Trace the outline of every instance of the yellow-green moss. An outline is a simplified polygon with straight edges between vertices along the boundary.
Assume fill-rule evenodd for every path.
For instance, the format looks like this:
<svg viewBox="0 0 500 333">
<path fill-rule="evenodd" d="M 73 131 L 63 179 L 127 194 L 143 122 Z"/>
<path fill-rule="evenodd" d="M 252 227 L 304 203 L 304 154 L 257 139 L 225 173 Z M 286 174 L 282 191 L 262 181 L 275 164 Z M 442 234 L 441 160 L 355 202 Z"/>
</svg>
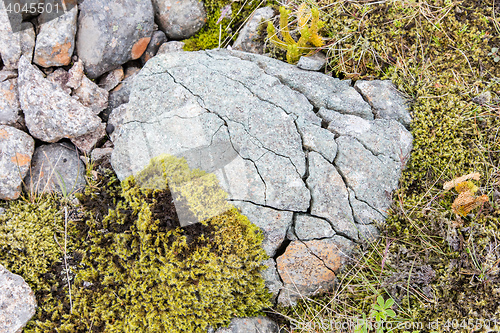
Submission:
<svg viewBox="0 0 500 333">
<path fill-rule="evenodd" d="M 206 49 L 211 49 L 219 47 L 219 41 L 222 43 L 221 47 L 227 46 L 229 42 L 236 39 L 238 30 L 256 8 L 275 4 L 275 0 L 265 0 L 264 2 L 256 1 L 242 1 L 220 0 L 205 0 L 204 4 L 207 14 L 207 21 L 204 27 L 194 36 L 184 41 L 186 44 L 183 50 L 190 51 L 194 51 Z M 231 10 L 232 14 L 218 23 L 222 10 L 226 5 L 231 5 Z"/>
<path fill-rule="evenodd" d="M 39 302 L 38 312 L 23 332 L 206 332 L 208 326 L 226 325 L 234 316 L 254 316 L 270 304 L 270 297 L 260 273 L 264 267 L 261 262 L 267 258 L 261 245 L 263 237 L 261 231 L 236 209 L 226 202 L 226 194 L 218 185 L 216 177 L 199 170 L 190 170 L 185 160 L 163 155 L 152 160 L 149 166 L 135 177 L 131 176 L 120 184 L 114 175 L 108 171 L 100 179 L 100 186 L 87 187 L 84 193 L 78 196 L 82 204 L 81 211 L 69 220 L 70 229 L 68 253 L 71 258 L 72 306 L 70 310 L 68 287 L 62 269 L 62 251 L 54 242 L 54 235 L 61 240 L 65 222 L 55 199 L 38 206 L 27 203 L 11 204 L 6 214 L 0 216 L 0 262 L 17 274 L 21 274 L 35 291 Z M 170 190 L 174 189 L 182 197 L 187 208 L 203 222 L 180 228 Z M 60 273 L 51 277 L 48 273 Z M 78 251 L 78 258 L 73 258 Z"/>
</svg>

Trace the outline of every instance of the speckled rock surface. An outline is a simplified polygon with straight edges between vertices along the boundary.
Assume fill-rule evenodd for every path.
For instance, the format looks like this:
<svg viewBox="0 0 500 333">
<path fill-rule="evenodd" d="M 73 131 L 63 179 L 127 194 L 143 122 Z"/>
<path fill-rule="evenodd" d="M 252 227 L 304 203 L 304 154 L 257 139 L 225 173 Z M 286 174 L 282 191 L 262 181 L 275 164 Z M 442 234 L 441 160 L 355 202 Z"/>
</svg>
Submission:
<svg viewBox="0 0 500 333">
<path fill-rule="evenodd" d="M 150 41 L 145 51 L 141 57 L 141 62 L 144 64 L 150 59 L 156 55 L 158 51 L 162 44 L 166 42 L 167 40 L 166 36 L 164 32 L 160 30 L 158 30 L 153 33 Z"/>
<path fill-rule="evenodd" d="M 5 125 L 0 125 L 0 199 L 7 200 L 17 199 L 21 192 L 22 181 L 29 169 L 32 157 L 35 147 L 35 142 L 29 135 L 15 128 Z"/>
<path fill-rule="evenodd" d="M 95 130 L 101 122 L 91 109 L 84 106 L 73 98 L 58 85 L 44 78 L 42 72 L 29 63 L 29 61 L 24 55 L 19 62 L 19 76 L 18 80 L 20 104 L 25 116 L 25 121 L 31 135 L 45 142 L 55 142 L 63 138 L 72 138 L 81 136 Z"/>
<path fill-rule="evenodd" d="M 111 136 L 114 144 L 111 163 L 120 179 L 139 172 L 157 155 L 168 154 L 184 157 L 192 168 L 201 168 L 216 175 L 234 205 L 264 232 L 264 250 L 278 263 L 279 280 L 270 272 L 264 273 L 270 288 L 280 288 L 278 300 L 285 303 L 295 302 L 292 286 L 301 285 L 300 292 L 306 295 L 331 288 L 334 282 L 335 272 L 354 244 L 378 234 L 373 222 L 382 219 L 390 204 L 388 193 L 395 191 L 404 163 L 398 156 L 411 150 L 411 136 L 404 126 L 393 120 L 374 119 L 372 108 L 351 85 L 350 81 L 341 81 L 316 72 L 305 71 L 291 65 L 259 55 L 227 50 L 213 50 L 196 52 L 177 52 L 158 55 L 150 60 L 135 78 L 128 101 L 112 112 L 109 123 L 115 128 Z M 335 254 L 332 258 L 321 251 L 321 246 Z M 291 274 L 286 282 L 284 274 Z"/>
<path fill-rule="evenodd" d="M 56 17 L 56 11 L 44 11 L 38 16 L 39 27 L 39 31 L 36 37 L 36 41 L 33 59 L 33 62 L 43 67 L 60 66 L 64 66 L 69 64 L 75 47 L 75 39 L 78 8 L 76 5 L 77 0 L 66 0 L 65 3 L 72 8 L 61 15 Z"/>
<path fill-rule="evenodd" d="M 21 46 L 20 42 L 21 34 L 20 30 L 22 18 L 21 14 L 14 13 L 10 16 L 10 20 L 5 8 L 5 2 L 0 0 L 0 56 L 5 69 L 17 69 L 19 59 L 21 55 Z"/>
<path fill-rule="evenodd" d="M 18 122 L 21 115 L 20 114 L 21 109 L 20 108 L 18 92 L 17 77 L 12 79 L 6 80 L 0 83 L 0 124 L 7 124 L 12 125 Z"/>
<path fill-rule="evenodd" d="M 35 313 L 37 305 L 35 297 L 33 292 L 21 276 L 12 273 L 0 264 L 0 332 L 11 333 L 22 332 L 22 329 Z"/>
<path fill-rule="evenodd" d="M 80 159 L 76 148 L 70 144 L 54 143 L 55 144 L 43 145 L 36 149 L 31 162 L 31 170 L 23 181 L 29 193 L 46 193 L 55 192 L 69 194 L 81 190 L 86 185 L 85 176 L 85 167 L 83 163 Z"/>
<path fill-rule="evenodd" d="M 182 40 L 190 37 L 200 30 L 206 21 L 206 14 L 203 2 L 196 0 L 185 0 L 181 1 L 173 0 L 152 0 L 154 8 L 156 21 L 157 21 L 161 30 L 165 32 L 166 36 L 170 39 Z"/>
<path fill-rule="evenodd" d="M 131 60 L 140 58 L 149 43 L 153 29 L 154 18 L 152 5 L 150 0 L 86 0 L 79 5 L 80 11 L 78 18 L 78 26 L 76 47 L 78 55 L 83 61 L 85 65 L 85 70 L 89 78 L 93 79 Z"/>
<path fill-rule="evenodd" d="M 244 318 L 236 318 L 231 321 L 229 327 L 225 328 L 221 328 L 215 331 L 215 333 L 278 333 L 279 329 L 278 325 L 267 317 L 259 316 L 260 317 Z M 214 330 L 210 330 L 207 332 L 212 333 Z"/>
</svg>

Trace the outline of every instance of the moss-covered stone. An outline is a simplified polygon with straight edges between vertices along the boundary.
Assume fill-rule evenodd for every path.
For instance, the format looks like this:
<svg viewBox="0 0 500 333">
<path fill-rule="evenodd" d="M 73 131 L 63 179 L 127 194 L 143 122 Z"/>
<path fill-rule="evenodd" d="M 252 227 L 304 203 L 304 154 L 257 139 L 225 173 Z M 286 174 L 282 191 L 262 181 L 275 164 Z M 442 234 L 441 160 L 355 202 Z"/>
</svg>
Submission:
<svg viewBox="0 0 500 333">
<path fill-rule="evenodd" d="M 169 156 L 161 156 L 152 160 L 150 165 L 135 177 L 131 176 L 120 184 L 112 173 L 108 172 L 100 177 L 100 188 L 96 182 L 79 196 L 84 213 L 78 214 L 79 219 L 69 218 L 71 234 L 68 238 L 68 254 L 79 253 L 78 258 L 70 262 L 72 301 L 70 305 L 65 274 L 50 277 L 46 274 L 62 270 L 62 250 L 54 241 L 54 235 L 61 241 L 64 230 L 64 217 L 56 199 L 37 206 L 28 203 L 10 204 L 5 215 L 0 215 L 0 262 L 17 274 L 21 274 L 35 291 L 39 302 L 37 314 L 23 331 L 28 332 L 114 332 L 205 332 L 209 325 L 214 327 L 227 324 L 234 316 L 254 316 L 270 304 L 270 297 L 260 273 L 264 267 L 261 261 L 267 258 L 261 245 L 263 237 L 261 231 L 236 209 L 225 201 L 226 194 L 219 188 L 216 177 L 199 170 L 190 170 L 185 160 Z M 185 198 L 185 204 L 202 222 L 180 229 L 171 193 L 172 186 Z"/>
</svg>

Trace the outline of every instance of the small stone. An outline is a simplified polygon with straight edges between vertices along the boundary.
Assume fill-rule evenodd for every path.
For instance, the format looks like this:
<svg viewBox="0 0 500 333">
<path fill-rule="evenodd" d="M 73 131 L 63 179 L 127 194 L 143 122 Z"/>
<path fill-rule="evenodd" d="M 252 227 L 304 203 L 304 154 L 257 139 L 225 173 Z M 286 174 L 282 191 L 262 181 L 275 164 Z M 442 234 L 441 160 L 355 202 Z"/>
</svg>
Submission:
<svg viewBox="0 0 500 333">
<path fill-rule="evenodd" d="M 102 111 L 107 108 L 108 104 L 108 100 L 109 94 L 107 90 L 101 88 L 85 76 L 83 76 L 79 87 L 73 91 L 73 96 L 83 105 L 87 107 L 91 108 L 95 115 L 98 115 Z"/>
<path fill-rule="evenodd" d="M 19 76 L 18 80 L 20 104 L 25 116 L 26 125 L 31 135 L 45 142 L 55 142 L 63 138 L 72 138 L 81 136 L 96 129 L 101 122 L 100 118 L 94 115 L 92 109 L 88 108 L 84 106 L 53 83 L 43 77 L 42 73 L 30 63 L 26 57 L 22 56 L 19 62 Z"/>
<path fill-rule="evenodd" d="M 479 95 L 472 98 L 472 101 L 477 104 L 481 105 L 490 103 L 492 98 L 492 95 L 490 91 L 485 91 Z"/>
<path fill-rule="evenodd" d="M 108 91 L 109 91 L 115 88 L 124 78 L 124 73 L 123 68 L 124 67 L 120 66 L 119 67 L 109 72 L 108 72 L 102 76 L 99 82 L 99 87 Z"/>
<path fill-rule="evenodd" d="M 18 89 L 17 78 L 13 78 L 2 82 L 0 82 L 0 124 L 14 125 L 19 122 L 21 116 L 21 112 L 18 93 Z"/>
<path fill-rule="evenodd" d="M 35 146 L 34 140 L 27 134 L 15 128 L 5 125 L 0 125 L 0 173 L 2 176 L 0 179 L 0 199 L 7 200 L 13 200 L 18 198 L 21 193 L 21 189 L 22 181 L 29 169 Z"/>
<path fill-rule="evenodd" d="M 78 59 L 73 65 L 68 72 L 68 79 L 66 85 L 68 87 L 72 89 L 76 89 L 80 87 L 82 79 L 84 75 L 84 67 L 83 63 L 81 59 Z"/>
<path fill-rule="evenodd" d="M 4 266 L 0 265 L 0 332 L 10 333 L 21 332 L 23 328 L 35 313 L 37 305 L 34 293 L 22 277 L 14 274 L 7 270 Z"/>
<path fill-rule="evenodd" d="M 129 75 L 122 81 L 112 90 L 109 93 L 108 103 L 108 107 L 103 113 L 103 119 L 106 120 L 113 111 L 113 110 L 117 108 L 121 105 L 129 102 L 130 93 L 134 79 L 137 74 L 130 74 L 130 70 L 127 71 Z"/>
<path fill-rule="evenodd" d="M 20 37 L 20 43 L 21 51 L 22 55 L 23 55 L 27 56 L 30 61 L 33 59 L 33 54 L 35 47 L 35 39 L 36 41 L 35 31 L 32 23 L 30 22 L 22 22 L 22 27 Z"/>
<path fill-rule="evenodd" d="M 0 82 L 2 82 L 10 79 L 17 78 L 17 72 L 16 72 L 12 70 L 1 70 L 0 73 Z"/>
<path fill-rule="evenodd" d="M 304 70 L 313 71 L 320 71 L 326 64 L 326 57 L 322 52 L 318 52 L 314 54 L 307 56 L 301 56 L 297 64 L 297 67 Z"/>
<path fill-rule="evenodd" d="M 67 84 L 69 76 L 68 72 L 61 68 L 58 68 L 53 72 L 46 77 L 46 79 L 58 85 L 58 87 L 69 95 L 71 93 L 71 89 L 67 87 Z"/>
<path fill-rule="evenodd" d="M 107 124 L 106 129 L 106 133 L 109 135 L 111 135 L 113 132 L 115 128 L 113 124 Z"/>
<path fill-rule="evenodd" d="M 148 60 L 156 55 L 161 45 L 167 41 L 167 40 L 166 36 L 164 32 L 160 30 L 154 32 L 148 45 L 145 51 L 141 57 L 141 61 L 144 65 Z"/>
<path fill-rule="evenodd" d="M 270 7 L 263 7 L 263 8 L 256 9 L 242 29 L 232 47 L 235 50 L 237 50 L 259 54 L 263 54 L 265 34 L 267 23 L 274 15 L 274 10 Z"/>
<path fill-rule="evenodd" d="M 76 148 L 68 144 L 55 143 L 48 145 L 42 145 L 36 149 L 31 162 L 31 169 L 24 181 L 26 189 L 29 193 L 45 193 L 56 192 L 66 194 L 70 194 L 81 190 L 86 186 L 85 175 L 85 166 L 80 159 Z"/>
<path fill-rule="evenodd" d="M 228 328 L 221 328 L 214 332 L 216 333 L 278 333 L 279 329 L 278 325 L 267 317 L 259 316 L 260 317 L 242 318 L 236 318 L 232 319 L 230 324 Z"/>
<path fill-rule="evenodd" d="M 295 234 L 299 240 L 310 240 L 315 239 L 330 238 L 334 236 L 335 232 L 327 221 L 319 218 L 306 215 L 299 214 L 296 218 L 295 223 Z"/>
<path fill-rule="evenodd" d="M 183 49 L 185 45 L 185 43 L 180 41 L 170 41 L 161 45 L 157 53 L 158 54 L 165 54 L 174 52 L 178 52 L 183 51 Z"/>
<path fill-rule="evenodd" d="M 89 154 L 92 150 L 106 135 L 106 130 L 105 132 L 106 125 L 105 123 L 101 123 L 98 128 L 94 132 L 88 133 L 83 136 L 71 139 L 71 142 L 81 151 L 87 154 Z"/>
<path fill-rule="evenodd" d="M 207 18 L 204 6 L 202 2 L 197 0 L 185 0 L 181 1 L 171 0 L 152 0 L 156 21 L 158 24 L 160 29 L 165 32 L 166 36 L 170 39 L 183 40 L 195 35 L 202 27 L 205 23 Z"/>
<path fill-rule="evenodd" d="M 38 16 L 39 30 L 36 39 L 35 49 L 33 58 L 33 62 L 43 67 L 60 66 L 64 66 L 69 64 L 75 47 L 75 39 L 78 8 L 76 5 L 76 0 L 65 0 L 66 5 L 73 5 L 73 7 L 62 15 L 56 17 L 54 12 L 44 11 Z"/>
<path fill-rule="evenodd" d="M 109 160 L 111 157 L 111 153 L 112 155 L 113 148 L 96 148 L 92 150 L 91 154 L 91 158 L 92 162 L 100 162 L 106 159 Z"/>
</svg>

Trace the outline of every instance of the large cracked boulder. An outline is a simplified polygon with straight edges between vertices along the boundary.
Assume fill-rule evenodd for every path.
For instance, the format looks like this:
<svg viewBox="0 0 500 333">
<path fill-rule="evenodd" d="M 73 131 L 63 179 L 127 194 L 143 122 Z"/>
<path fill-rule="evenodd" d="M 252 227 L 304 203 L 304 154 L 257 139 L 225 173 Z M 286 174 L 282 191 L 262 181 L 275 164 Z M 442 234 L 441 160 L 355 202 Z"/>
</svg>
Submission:
<svg viewBox="0 0 500 333">
<path fill-rule="evenodd" d="M 265 237 L 263 246 L 273 262 L 265 276 L 279 301 L 286 304 L 293 303 L 297 297 L 333 287 L 336 272 L 357 242 L 375 236 L 377 232 L 373 223 L 383 221 L 389 208 L 391 192 L 396 189 L 405 160 L 411 149 L 412 137 L 402 124 L 393 119 L 377 119 L 373 109 L 353 87 L 349 81 L 342 81 L 319 73 L 303 71 L 294 66 L 259 55 L 227 50 L 195 51 L 159 55 L 151 59 L 133 81 L 129 101 L 111 114 L 110 119 L 114 126 L 112 164 L 120 180 L 139 172 L 157 155 L 168 154 L 186 158 L 190 166 L 214 173 L 234 204 L 253 222 L 262 229 Z M 273 273 L 276 259 L 279 278 Z"/>
</svg>

